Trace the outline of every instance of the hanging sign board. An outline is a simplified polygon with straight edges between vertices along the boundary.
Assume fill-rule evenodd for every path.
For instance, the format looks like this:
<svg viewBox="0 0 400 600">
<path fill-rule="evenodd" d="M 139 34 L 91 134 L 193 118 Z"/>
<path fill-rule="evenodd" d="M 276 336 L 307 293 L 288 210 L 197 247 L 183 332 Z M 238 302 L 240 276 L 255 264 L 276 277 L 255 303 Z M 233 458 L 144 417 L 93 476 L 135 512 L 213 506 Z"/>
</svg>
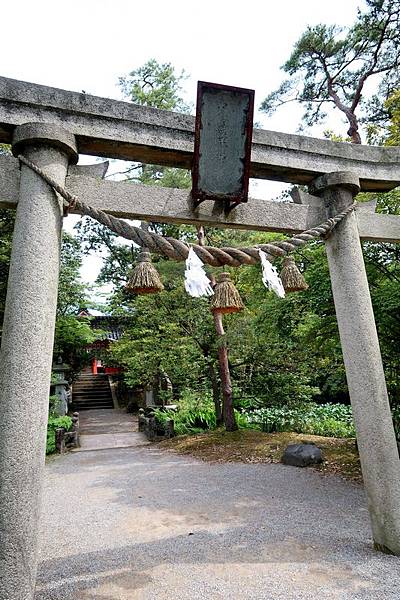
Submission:
<svg viewBox="0 0 400 600">
<path fill-rule="evenodd" d="M 192 197 L 198 203 L 206 199 L 225 201 L 226 206 L 230 208 L 238 203 L 247 201 L 248 195 L 254 104 L 254 90 L 198 81 L 198 87 L 196 116 L 194 156 L 192 172 Z"/>
</svg>

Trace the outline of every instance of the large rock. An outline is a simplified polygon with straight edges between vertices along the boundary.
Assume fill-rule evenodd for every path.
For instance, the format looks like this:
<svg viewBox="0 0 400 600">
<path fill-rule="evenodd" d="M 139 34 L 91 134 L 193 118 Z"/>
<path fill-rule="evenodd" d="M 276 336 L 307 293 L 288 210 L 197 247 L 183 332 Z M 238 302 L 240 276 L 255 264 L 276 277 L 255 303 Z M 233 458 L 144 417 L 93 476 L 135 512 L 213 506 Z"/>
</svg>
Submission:
<svg viewBox="0 0 400 600">
<path fill-rule="evenodd" d="M 313 444 L 290 444 L 286 449 L 281 460 L 284 464 L 293 466 L 304 467 L 315 464 L 318 464 L 322 462 L 322 453 L 320 449 Z"/>
</svg>

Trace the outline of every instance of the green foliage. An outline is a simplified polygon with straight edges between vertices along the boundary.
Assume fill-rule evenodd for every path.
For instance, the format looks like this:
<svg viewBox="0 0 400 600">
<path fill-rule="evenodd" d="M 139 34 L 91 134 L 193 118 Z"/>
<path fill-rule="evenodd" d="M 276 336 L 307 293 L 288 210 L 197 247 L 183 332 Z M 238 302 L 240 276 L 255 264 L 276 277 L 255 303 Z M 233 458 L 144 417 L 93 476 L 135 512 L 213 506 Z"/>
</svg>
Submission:
<svg viewBox="0 0 400 600">
<path fill-rule="evenodd" d="M 154 412 L 157 420 L 164 424 L 167 419 L 173 418 L 174 422 L 175 431 L 177 435 L 196 433 L 206 430 L 215 429 L 216 425 L 216 421 L 213 401 L 208 392 L 195 392 L 189 388 L 182 391 L 177 410 L 172 415 L 170 411 L 163 411 L 159 409 Z"/>
<path fill-rule="evenodd" d="M 155 414 L 156 418 L 160 423 L 165 424 L 167 420 L 172 418 L 174 421 L 175 434 L 182 435 L 200 433 L 204 431 L 212 430 L 216 428 L 216 419 L 214 405 L 210 392 L 202 390 L 184 389 L 181 394 L 177 408 L 174 412 L 161 409 L 156 409 Z M 240 428 L 254 428 L 245 414 L 239 411 L 235 411 L 235 415 L 237 423 Z"/>
<path fill-rule="evenodd" d="M 12 240 L 15 216 L 14 211 L 6 209 L 0 209 L 0 340 L 4 313 L 7 287 L 8 275 L 11 254 Z"/>
<path fill-rule="evenodd" d="M 387 145 L 393 145 L 400 146 L 400 89 L 396 89 L 390 96 L 385 103 L 385 107 L 389 113 L 390 117 L 390 123 L 388 127 L 388 136 L 386 142 Z"/>
<path fill-rule="evenodd" d="M 71 417 L 67 416 L 58 417 L 50 415 L 48 420 L 47 431 L 46 454 L 51 454 L 55 452 L 55 430 L 58 428 L 63 428 L 67 431 L 71 430 L 72 425 L 72 421 Z"/>
<path fill-rule="evenodd" d="M 76 315 L 81 308 L 87 307 L 88 303 L 86 286 L 81 282 L 79 270 L 82 262 L 82 251 L 79 241 L 68 233 L 63 232 L 57 309 L 57 316 L 55 329 L 54 352 L 56 356 L 61 355 L 66 363 L 69 363 L 73 370 L 68 375 L 73 378 L 87 362 L 88 358 L 86 350 L 86 345 L 97 339 L 87 319 L 77 319 Z"/>
<path fill-rule="evenodd" d="M 74 360 L 74 355 L 81 349 L 83 350 L 87 345 L 93 342 L 96 338 L 96 334 L 91 328 L 88 319 L 84 318 L 77 319 L 75 315 L 64 315 L 57 318 L 55 330 L 55 344 L 54 349 L 56 355 L 62 354 L 66 361 Z"/>
<path fill-rule="evenodd" d="M 125 96 L 135 103 L 144 106 L 160 109 L 171 110 L 182 113 L 188 113 L 191 107 L 184 100 L 182 96 L 183 89 L 182 84 L 187 78 L 185 72 L 177 73 L 171 63 L 158 63 L 155 59 L 151 59 L 143 65 L 130 73 L 129 77 L 123 77 L 119 79 L 120 86 Z M 167 168 L 162 166 L 141 164 L 130 167 L 127 172 L 127 177 L 146 185 L 181 188 L 191 188 L 191 176 L 189 171 L 177 168 Z"/>
<path fill-rule="evenodd" d="M 344 438 L 355 436 L 351 407 L 346 405 L 334 404 L 299 403 L 298 405 L 286 406 L 277 406 L 266 408 L 259 408 L 249 412 L 241 411 L 236 411 L 236 416 L 239 428 L 245 428 L 260 429 L 266 432 L 279 432 L 288 431 L 323 436 Z M 169 419 L 173 418 L 177 435 L 191 434 L 216 428 L 215 415 L 212 399 L 207 393 L 197 393 L 190 390 L 184 390 L 179 401 L 177 410 L 173 413 L 158 408 L 155 412 L 156 419 L 163 424 Z"/>
<path fill-rule="evenodd" d="M 207 377 L 208 359 L 215 341 L 212 320 L 207 300 L 203 298 L 195 299 L 188 296 L 183 287 L 183 266 L 169 261 L 159 261 L 157 265 L 167 290 L 158 294 L 128 297 L 121 298 L 132 317 L 132 321 L 125 331 L 124 336 L 111 347 L 110 352 L 113 359 L 125 367 L 125 378 L 130 385 L 153 385 L 155 380 L 162 374 L 166 373 L 172 382 L 175 394 L 189 385 L 197 386 L 198 382 Z"/>
<path fill-rule="evenodd" d="M 354 143 L 360 143 L 358 119 L 356 112 L 363 108 L 365 122 L 381 124 L 387 122 L 388 114 L 384 107 L 384 102 L 399 85 L 400 77 L 398 66 L 400 58 L 400 0 L 366 0 L 364 11 L 359 10 L 354 24 L 346 28 L 323 24 L 308 27 L 295 44 L 291 55 L 282 68 L 290 76 L 262 102 L 261 110 L 270 114 L 278 107 L 289 102 L 298 102 L 305 107 L 303 122 L 308 126 L 323 122 L 327 116 L 326 109 L 329 106 L 335 107 L 345 115 L 349 125 L 348 134 Z M 368 97 L 366 82 L 373 78 L 377 92 Z"/>
<path fill-rule="evenodd" d="M 181 95 L 182 91 L 182 84 L 187 78 L 185 72 L 177 73 L 171 63 L 159 63 L 154 59 L 150 59 L 142 66 L 134 70 L 126 77 L 119 77 L 119 84 L 125 96 L 129 98 L 133 102 L 145 106 L 168 110 L 175 110 L 179 112 L 187 112 L 190 108 L 184 101 Z"/>
<path fill-rule="evenodd" d="M 87 286 L 81 282 L 79 272 L 82 262 L 82 251 L 79 240 L 64 231 L 62 239 L 58 298 L 57 309 L 57 316 L 65 316 L 71 314 L 76 314 L 80 308 L 86 307 L 88 302 L 87 297 Z"/>
<path fill-rule="evenodd" d="M 248 414 L 248 419 L 250 423 L 259 427 L 266 432 L 276 432 L 289 431 L 317 435 L 335 437 L 355 437 L 355 432 L 352 417 L 351 407 L 345 405 L 328 403 L 321 405 L 314 403 L 296 405 L 294 406 L 280 406 L 258 409 Z"/>
<path fill-rule="evenodd" d="M 400 406 L 396 406 L 393 410 L 392 412 L 393 420 L 394 427 L 396 435 L 398 441 L 400 441 Z"/>
</svg>

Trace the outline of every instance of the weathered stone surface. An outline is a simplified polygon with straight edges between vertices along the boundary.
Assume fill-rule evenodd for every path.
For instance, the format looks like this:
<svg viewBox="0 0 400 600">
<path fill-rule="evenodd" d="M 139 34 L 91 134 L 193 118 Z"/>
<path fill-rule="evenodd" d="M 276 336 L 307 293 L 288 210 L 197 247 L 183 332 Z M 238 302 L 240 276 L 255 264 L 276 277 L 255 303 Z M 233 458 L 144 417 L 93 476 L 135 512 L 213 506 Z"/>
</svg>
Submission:
<svg viewBox="0 0 400 600">
<path fill-rule="evenodd" d="M 31 600 L 34 595 L 38 546 L 38 532 L 43 476 L 49 391 L 58 283 L 60 243 L 62 216 L 60 203 L 51 189 L 35 172 L 23 165 L 21 172 L 20 192 L 15 225 L 0 357 L 0 520 L 0 598 L 10 600 Z M 27 145 L 23 153 L 48 172 L 63 185 L 66 176 L 68 161 L 67 155 L 58 149 L 39 145 Z M 34 365 L 35 383 L 26 373 L 27 365 Z"/>
<path fill-rule="evenodd" d="M 0 155 L 0 208 L 12 208 L 16 209 L 18 201 L 20 177 L 20 165 L 18 160 L 11 155 Z M 68 171 L 68 175 L 81 182 L 80 187 L 80 192 L 82 199 L 84 199 L 85 189 L 89 178 L 98 178 L 103 179 L 108 169 L 109 164 L 108 160 L 90 165 L 70 165 Z"/>
<path fill-rule="evenodd" d="M 194 141 L 194 120 L 192 116 L 138 106 L 132 104 L 0 77 L 0 142 L 10 143 L 14 126 L 37 120 L 39 113 L 41 122 L 62 125 L 76 136 L 80 153 L 191 169 Z M 400 183 L 398 165 L 400 161 L 400 149 L 396 147 L 386 148 L 355 145 L 263 130 L 254 130 L 253 135 L 251 173 L 253 177 L 303 184 L 309 183 L 317 176 L 326 173 L 348 170 L 359 176 L 362 189 L 367 191 L 392 189 Z"/>
<path fill-rule="evenodd" d="M 295 203 L 286 203 L 250 198 L 248 203 L 239 205 L 227 215 L 220 204 L 211 202 L 204 202 L 197 209 L 193 209 L 193 203 L 187 190 L 165 188 L 105 180 L 100 179 L 105 174 L 108 163 L 101 163 L 93 165 L 69 167 L 66 188 L 89 205 L 119 217 L 134 219 L 244 229 L 280 232 L 290 234 L 299 232 L 316 226 L 327 219 L 323 201 L 321 199 L 301 191 L 294 193 Z M 396 215 L 373 214 L 374 203 L 363 203 L 358 206 L 356 212 L 360 239 L 376 241 L 400 242 L 400 217 Z M 0 207 L 16 208 L 18 200 L 19 162 L 11 156 L 0 156 Z"/>
<path fill-rule="evenodd" d="M 309 192 L 314 193 L 331 188 L 339 187 L 349 190 L 355 196 L 360 190 L 359 174 L 347 171 L 343 171 L 333 172 L 319 177 L 312 181 L 311 185 L 309 187 Z"/>
<path fill-rule="evenodd" d="M 0 155 L 0 208 L 16 208 L 18 200 L 20 176 L 19 163 L 16 159 L 11 156 L 5 155 Z"/>
<path fill-rule="evenodd" d="M 89 165 L 70 165 L 68 169 L 68 176 L 85 177 L 91 177 L 103 179 L 108 171 L 109 165 L 109 161 L 105 161 Z"/>
<path fill-rule="evenodd" d="M 351 213 L 332 233 L 326 241 L 326 247 L 334 300 L 354 420 L 356 428 L 360 458 L 375 543 L 400 556 L 400 463 L 390 410 L 377 333 L 361 246 L 358 235 L 356 216 Z M 328 189 L 323 192 L 323 198 L 333 215 L 353 202 L 352 193 L 345 189 Z"/>
<path fill-rule="evenodd" d="M 67 130 L 60 127 L 56 127 L 52 124 L 40 123 L 25 123 L 15 129 L 12 142 L 12 153 L 16 158 L 26 147 L 26 141 L 29 140 L 29 145 L 46 145 L 58 149 L 66 154 L 71 164 L 77 163 L 79 158 L 75 141 L 75 137 Z"/>
<path fill-rule="evenodd" d="M 304 467 L 315 464 L 318 464 L 322 462 L 322 450 L 313 444 L 289 444 L 285 451 L 282 458 L 282 462 L 287 465 L 300 467 Z"/>
</svg>

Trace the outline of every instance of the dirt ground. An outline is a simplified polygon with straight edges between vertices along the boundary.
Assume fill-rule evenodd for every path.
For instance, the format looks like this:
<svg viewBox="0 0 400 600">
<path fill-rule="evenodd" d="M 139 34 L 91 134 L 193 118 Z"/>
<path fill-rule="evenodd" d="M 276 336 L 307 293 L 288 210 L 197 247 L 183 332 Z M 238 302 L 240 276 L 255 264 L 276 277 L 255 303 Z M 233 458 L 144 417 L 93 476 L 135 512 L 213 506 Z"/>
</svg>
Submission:
<svg viewBox="0 0 400 600">
<path fill-rule="evenodd" d="M 259 431 L 245 430 L 229 433 L 225 431 L 219 430 L 191 436 L 180 436 L 159 443 L 159 447 L 173 451 L 179 454 L 188 455 L 201 460 L 212 462 L 279 463 L 286 446 L 290 443 L 313 443 L 322 449 L 324 463 L 313 468 L 325 474 L 332 474 L 339 475 L 349 480 L 361 482 L 362 478 L 359 458 L 354 439 L 343 439 L 323 437 L 306 434 L 301 434 L 284 432 L 280 433 L 264 433 Z"/>
</svg>

